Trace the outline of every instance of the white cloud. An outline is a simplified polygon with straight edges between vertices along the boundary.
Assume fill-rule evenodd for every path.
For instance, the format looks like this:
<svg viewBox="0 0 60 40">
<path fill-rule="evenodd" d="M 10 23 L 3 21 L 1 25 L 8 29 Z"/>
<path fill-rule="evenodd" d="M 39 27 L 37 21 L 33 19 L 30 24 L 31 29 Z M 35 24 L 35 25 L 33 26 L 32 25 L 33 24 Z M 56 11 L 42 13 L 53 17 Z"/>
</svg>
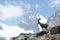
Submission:
<svg viewBox="0 0 60 40">
<path fill-rule="evenodd" d="M 19 17 L 22 16 L 23 13 L 28 13 L 31 8 L 31 5 L 26 1 L 25 3 L 24 1 L 19 1 L 19 3 L 18 4 L 19 6 L 16 6 L 17 2 L 16 1 L 12 1 L 12 3 L 10 3 L 9 1 L 5 0 L 5 2 L 3 3 L 3 5 L 2 4 L 0 4 L 0 13 L 2 14 L 0 15 L 0 20 L 7 20 L 8 19 Z M 12 5 L 15 4 L 15 5 Z M 13 3 L 13 4 L 12 4 Z"/>
<path fill-rule="evenodd" d="M 0 26 L 2 26 L 3 30 L 0 30 L 0 35 L 4 37 L 7 37 L 7 40 L 8 40 L 12 37 L 18 36 L 20 33 L 34 33 L 33 30 L 30 30 L 26 31 L 22 28 L 21 28 L 18 26 L 9 26 L 5 24 L 1 23 L 0 22 Z"/>
<path fill-rule="evenodd" d="M 38 8 L 42 7 L 38 4 L 35 4 L 36 9 L 37 8 Z"/>
<path fill-rule="evenodd" d="M 52 0 L 50 4 L 49 3 L 49 7 L 58 7 L 60 4 L 60 0 Z"/>
<path fill-rule="evenodd" d="M 0 13 L 1 11 L 0 19 L 4 20 L 5 19 L 10 19 L 15 17 L 19 17 L 23 15 L 22 14 L 24 13 L 24 10 L 20 7 L 22 6 L 16 6 L 10 5 L 4 6 L 0 5 Z"/>
</svg>

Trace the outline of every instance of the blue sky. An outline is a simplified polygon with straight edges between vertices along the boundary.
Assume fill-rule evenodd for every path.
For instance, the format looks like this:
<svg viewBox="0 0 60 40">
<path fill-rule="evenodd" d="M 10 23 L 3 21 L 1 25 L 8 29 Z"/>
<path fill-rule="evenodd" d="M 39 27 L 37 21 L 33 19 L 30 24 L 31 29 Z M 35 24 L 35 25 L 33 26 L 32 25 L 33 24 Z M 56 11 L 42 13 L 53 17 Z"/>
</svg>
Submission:
<svg viewBox="0 0 60 40">
<path fill-rule="evenodd" d="M 4 23 L 8 25 L 13 26 L 18 25 L 20 21 L 24 16 L 24 15 L 31 14 L 35 14 L 39 13 L 40 14 L 46 18 L 48 19 L 55 11 L 59 9 L 60 5 L 60 0 L 0 0 L 0 22 Z"/>
</svg>

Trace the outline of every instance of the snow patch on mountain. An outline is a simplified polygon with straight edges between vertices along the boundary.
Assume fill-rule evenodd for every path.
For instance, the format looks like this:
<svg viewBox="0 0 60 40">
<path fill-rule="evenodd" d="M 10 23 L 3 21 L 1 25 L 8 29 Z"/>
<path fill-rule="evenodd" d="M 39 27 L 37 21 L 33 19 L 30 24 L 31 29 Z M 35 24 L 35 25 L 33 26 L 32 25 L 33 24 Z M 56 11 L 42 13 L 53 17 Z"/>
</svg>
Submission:
<svg viewBox="0 0 60 40">
<path fill-rule="evenodd" d="M 42 30 L 41 26 L 39 24 L 38 26 L 38 22 L 37 24 L 39 18 L 41 18 L 40 22 L 42 23 L 46 23 L 47 21 L 47 19 L 42 16 L 42 15 L 38 13 L 36 14 L 28 14 L 24 16 L 20 22 L 19 26 L 22 28 L 24 28 L 26 30 L 33 30 L 35 32 L 41 32 Z"/>
</svg>

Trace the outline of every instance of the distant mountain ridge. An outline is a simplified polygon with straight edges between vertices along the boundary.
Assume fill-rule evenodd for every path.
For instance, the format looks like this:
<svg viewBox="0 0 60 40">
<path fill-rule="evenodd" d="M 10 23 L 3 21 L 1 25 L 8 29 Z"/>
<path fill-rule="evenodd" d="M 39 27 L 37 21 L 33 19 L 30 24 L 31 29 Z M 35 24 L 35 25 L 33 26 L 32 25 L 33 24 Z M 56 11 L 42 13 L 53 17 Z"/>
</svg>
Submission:
<svg viewBox="0 0 60 40">
<path fill-rule="evenodd" d="M 56 11 L 50 18 L 48 18 L 47 22 L 49 26 L 48 27 L 49 30 L 51 27 L 60 26 L 60 10 Z"/>
<path fill-rule="evenodd" d="M 19 25 L 20 27 L 25 29 L 26 30 L 33 30 L 35 32 L 40 32 L 41 31 L 41 27 L 38 27 L 37 21 L 39 17 L 40 18 L 42 19 L 41 22 L 42 23 L 46 23 L 47 21 L 46 17 L 45 19 L 41 14 L 27 14 L 27 15 L 23 17 L 22 22 L 21 20 Z"/>
</svg>

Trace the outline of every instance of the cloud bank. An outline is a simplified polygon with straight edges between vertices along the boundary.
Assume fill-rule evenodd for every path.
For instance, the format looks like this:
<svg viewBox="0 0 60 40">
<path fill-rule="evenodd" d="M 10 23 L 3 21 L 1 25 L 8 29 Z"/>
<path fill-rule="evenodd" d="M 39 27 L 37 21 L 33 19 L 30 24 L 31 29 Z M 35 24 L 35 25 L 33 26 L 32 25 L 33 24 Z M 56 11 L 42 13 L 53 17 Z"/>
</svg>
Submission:
<svg viewBox="0 0 60 40">
<path fill-rule="evenodd" d="M 4 29 L 2 30 L 0 30 L 0 34 L 2 37 L 6 37 L 7 39 L 8 40 L 12 37 L 18 36 L 20 33 L 34 33 L 34 31 L 32 30 L 25 31 L 24 29 L 19 27 L 20 26 L 9 26 L 5 24 L 1 23 L 0 22 L 0 26 Z"/>
<path fill-rule="evenodd" d="M 10 1 L 9 0 L 5 0 L 3 4 L 0 4 L 0 20 L 7 20 L 7 19 L 12 19 L 12 18 L 21 17 L 23 14 L 26 14 L 31 9 L 31 5 L 27 1 L 25 2 L 24 1 L 15 1 L 13 0 L 12 2 L 11 0 Z M 19 2 L 17 3 L 17 2 Z M 11 1 L 11 2 L 10 1 Z"/>
<path fill-rule="evenodd" d="M 0 5 L 0 10 L 1 14 L 0 15 L 0 19 L 4 20 L 9 19 L 16 17 L 18 17 L 23 16 L 21 15 L 25 12 L 24 11 L 20 6 L 16 6 L 10 5 L 4 6 Z"/>
</svg>

